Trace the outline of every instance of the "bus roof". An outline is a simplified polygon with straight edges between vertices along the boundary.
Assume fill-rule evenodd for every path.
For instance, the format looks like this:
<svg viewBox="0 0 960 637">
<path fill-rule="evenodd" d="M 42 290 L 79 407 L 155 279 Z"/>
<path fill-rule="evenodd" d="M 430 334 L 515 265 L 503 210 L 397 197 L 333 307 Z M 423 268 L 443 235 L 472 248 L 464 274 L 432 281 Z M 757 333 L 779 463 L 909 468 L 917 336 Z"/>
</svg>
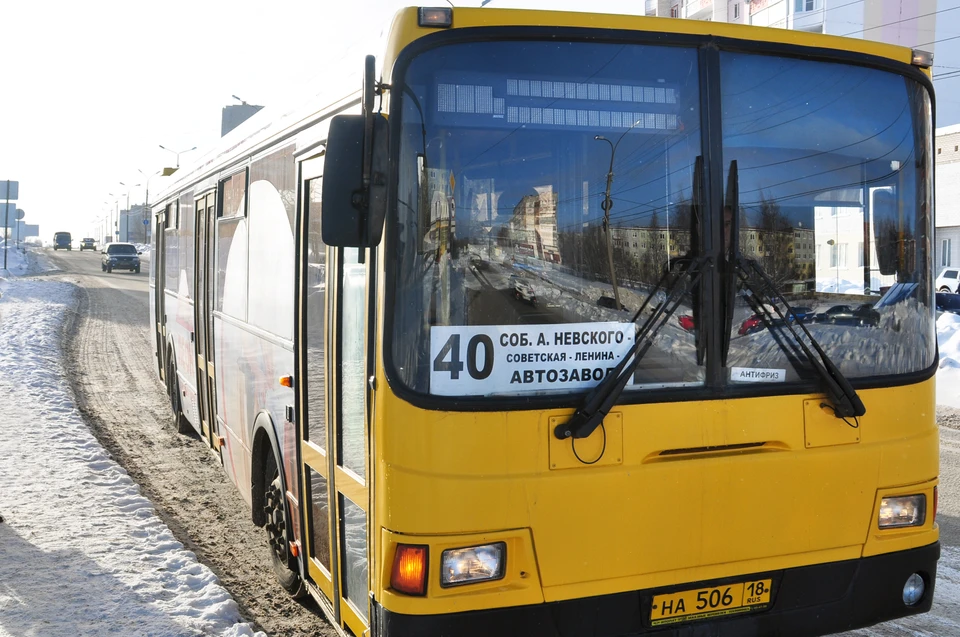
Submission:
<svg viewBox="0 0 960 637">
<path fill-rule="evenodd" d="M 616 14 L 483 7 L 479 8 L 457 7 L 451 9 L 453 16 L 453 29 L 506 26 L 535 26 L 608 29 L 726 37 L 758 42 L 789 44 L 874 55 L 909 64 L 912 60 L 912 50 L 908 48 L 869 40 L 810 33 L 802 31 L 700 20 Z M 419 38 L 438 29 L 418 27 L 418 7 L 409 7 L 399 11 L 390 30 L 391 35 L 385 57 L 386 61 L 393 61 L 404 47 Z"/>
</svg>

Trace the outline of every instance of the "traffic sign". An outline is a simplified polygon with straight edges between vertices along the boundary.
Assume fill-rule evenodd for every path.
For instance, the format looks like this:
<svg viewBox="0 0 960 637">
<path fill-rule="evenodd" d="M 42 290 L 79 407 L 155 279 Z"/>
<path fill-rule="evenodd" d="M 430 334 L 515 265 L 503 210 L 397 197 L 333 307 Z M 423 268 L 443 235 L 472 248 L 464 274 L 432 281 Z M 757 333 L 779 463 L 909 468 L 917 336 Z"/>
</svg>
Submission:
<svg viewBox="0 0 960 637">
<path fill-rule="evenodd" d="M 13 201 L 18 199 L 18 193 L 19 183 L 18 181 L 0 180 L 0 194 L 6 201 Z"/>
<path fill-rule="evenodd" d="M 11 227 L 16 218 L 17 211 L 16 204 L 12 202 L 0 202 L 0 228 L 7 227 Z M 0 182 L 0 186 L 2 186 L 2 182 Z"/>
</svg>

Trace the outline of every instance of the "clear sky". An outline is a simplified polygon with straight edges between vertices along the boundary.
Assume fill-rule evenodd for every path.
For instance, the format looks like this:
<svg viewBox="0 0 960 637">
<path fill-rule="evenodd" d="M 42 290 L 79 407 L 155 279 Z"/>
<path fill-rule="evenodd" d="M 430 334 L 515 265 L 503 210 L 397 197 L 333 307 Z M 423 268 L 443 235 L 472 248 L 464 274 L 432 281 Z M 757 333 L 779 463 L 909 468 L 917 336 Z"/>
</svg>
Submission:
<svg viewBox="0 0 960 637">
<path fill-rule="evenodd" d="M 176 163 L 176 155 L 158 146 L 178 151 L 199 147 L 180 156 L 183 164 L 219 139 L 221 108 L 237 103 L 232 94 L 252 104 L 275 105 L 302 91 L 310 78 L 317 82 L 330 60 L 340 60 L 347 45 L 386 22 L 395 9 L 416 0 L 271 0 L 129 2 L 116 0 L 34 2 L 22 0 L 5 3 L 0 19 L 3 29 L 0 43 L 0 178 L 20 181 L 19 207 L 26 211 L 25 222 L 40 225 L 41 239 L 50 240 L 54 231 L 69 230 L 75 238 L 93 235 L 97 220 L 116 208 L 144 202 L 146 185 L 154 194 L 163 189 L 165 178 L 151 175 Z M 960 73 L 937 82 L 939 111 L 937 126 L 960 123 Z M 526 6 L 587 10 L 599 5 L 581 0 L 492 0 L 493 6 Z M 936 45 L 936 64 L 942 74 L 960 70 L 960 37 Z M 944 12 L 937 25 L 937 41 L 960 35 L 960 12 Z M 643 6 L 643 0 L 604 0 L 604 9 L 621 10 Z M 960 0 L 940 0 L 938 10 L 960 6 Z M 457 6 L 478 6 L 481 0 L 452 0 Z M 446 1 L 424 3 L 442 7 Z"/>
</svg>

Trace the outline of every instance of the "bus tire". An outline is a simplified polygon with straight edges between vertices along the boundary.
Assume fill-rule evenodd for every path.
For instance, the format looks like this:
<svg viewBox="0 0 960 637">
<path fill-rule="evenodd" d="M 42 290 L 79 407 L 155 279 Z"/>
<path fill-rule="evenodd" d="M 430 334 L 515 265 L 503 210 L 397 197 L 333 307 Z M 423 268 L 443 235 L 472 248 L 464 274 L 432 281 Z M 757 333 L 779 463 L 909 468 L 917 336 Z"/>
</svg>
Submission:
<svg viewBox="0 0 960 637">
<path fill-rule="evenodd" d="M 176 373 L 175 365 L 171 362 L 168 367 L 168 392 L 176 426 L 176 429 L 179 434 L 188 434 L 194 432 L 192 427 L 182 410 L 182 405 L 179 388 L 179 382 Z M 172 351 L 169 351 L 167 359 L 172 361 Z"/>
<path fill-rule="evenodd" d="M 289 554 L 287 531 L 290 527 L 284 495 L 283 485 L 273 453 L 268 453 L 264 470 L 264 479 L 265 489 L 263 501 L 263 510 L 265 521 L 264 528 L 267 534 L 273 570 L 281 586 L 294 598 L 303 598 L 308 592 L 298 572 L 290 568 L 292 560 Z"/>
</svg>

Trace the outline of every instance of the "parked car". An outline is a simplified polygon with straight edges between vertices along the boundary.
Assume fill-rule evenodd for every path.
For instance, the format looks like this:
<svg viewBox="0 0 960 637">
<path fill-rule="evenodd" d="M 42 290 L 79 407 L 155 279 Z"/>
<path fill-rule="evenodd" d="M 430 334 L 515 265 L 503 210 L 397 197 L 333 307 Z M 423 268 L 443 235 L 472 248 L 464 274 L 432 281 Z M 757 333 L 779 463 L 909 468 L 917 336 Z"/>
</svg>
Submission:
<svg viewBox="0 0 960 637">
<path fill-rule="evenodd" d="M 689 315 L 678 315 L 678 321 L 681 327 L 685 330 L 690 331 L 694 330 L 695 326 L 695 322 L 693 316 Z"/>
<path fill-rule="evenodd" d="M 812 308 L 805 306 L 791 306 L 792 313 L 787 313 L 786 318 L 788 322 L 794 322 L 795 320 L 801 323 L 805 323 L 811 321 L 815 316 Z"/>
<path fill-rule="evenodd" d="M 80 251 L 87 249 L 92 250 L 96 249 L 95 243 L 95 239 L 91 238 L 83 238 L 80 243 Z"/>
<path fill-rule="evenodd" d="M 597 303 L 598 306 L 610 309 L 618 309 L 626 311 L 628 309 L 621 303 L 619 309 L 617 306 L 617 300 L 613 297 L 603 295 L 598 298 Z"/>
<path fill-rule="evenodd" d="M 130 243 L 109 243 L 102 252 L 101 265 L 102 271 L 111 272 L 115 269 L 123 269 L 138 273 L 140 272 L 140 264 L 139 253 L 135 245 Z"/>
<path fill-rule="evenodd" d="M 762 315 L 758 314 L 753 314 L 743 321 L 737 333 L 742 336 L 762 330 L 765 326 Z"/>
<path fill-rule="evenodd" d="M 935 302 L 938 319 L 944 313 L 960 314 L 960 294 L 954 294 L 938 292 L 935 295 Z"/>
<path fill-rule="evenodd" d="M 955 294 L 958 293 L 958 285 L 960 285 L 960 269 L 947 267 L 943 269 L 935 280 L 935 286 L 937 291 L 942 292 L 946 292 Z"/>
<path fill-rule="evenodd" d="M 874 309 L 872 304 L 866 303 L 856 307 L 852 307 L 848 305 L 837 305 L 830 308 L 823 313 L 816 316 L 819 322 L 842 325 L 873 326 L 878 325 L 880 318 L 879 312 Z"/>
</svg>

